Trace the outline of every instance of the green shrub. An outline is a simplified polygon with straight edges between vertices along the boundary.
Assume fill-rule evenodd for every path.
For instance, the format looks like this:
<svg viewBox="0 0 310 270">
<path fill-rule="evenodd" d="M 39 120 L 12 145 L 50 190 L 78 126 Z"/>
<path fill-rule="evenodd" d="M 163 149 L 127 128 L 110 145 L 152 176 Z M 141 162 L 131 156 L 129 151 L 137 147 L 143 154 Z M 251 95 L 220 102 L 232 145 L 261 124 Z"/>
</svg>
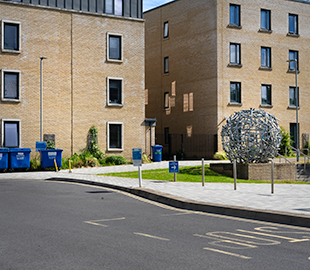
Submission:
<svg viewBox="0 0 310 270">
<path fill-rule="evenodd" d="M 114 155 L 110 156 L 105 159 L 105 163 L 111 165 L 116 165 L 127 164 L 126 159 L 124 157 L 120 156 L 119 156 Z"/>
<path fill-rule="evenodd" d="M 216 152 L 213 157 L 214 159 L 219 160 L 228 160 L 227 156 L 225 151 L 219 151 L 221 152 Z"/>
<path fill-rule="evenodd" d="M 281 135 L 282 137 L 280 147 L 279 153 L 284 156 L 287 154 L 287 156 L 291 156 L 293 154 L 292 147 L 291 148 L 292 141 L 289 133 L 285 131 L 285 130 L 282 126 L 281 129 Z M 285 150 L 286 148 L 286 152 L 285 154 Z"/>
<path fill-rule="evenodd" d="M 88 136 L 88 146 L 87 148 L 89 153 L 98 160 L 100 160 L 104 159 L 105 155 L 105 153 L 101 151 L 99 146 L 98 145 L 98 130 L 96 126 L 95 125 L 90 128 Z"/>
<path fill-rule="evenodd" d="M 32 170 L 36 170 L 40 168 L 40 156 L 38 156 L 34 157 L 34 158 L 30 160 L 30 169 Z"/>
<path fill-rule="evenodd" d="M 47 144 L 46 149 L 55 149 L 55 142 L 49 139 L 48 141 L 47 139 Z"/>
</svg>

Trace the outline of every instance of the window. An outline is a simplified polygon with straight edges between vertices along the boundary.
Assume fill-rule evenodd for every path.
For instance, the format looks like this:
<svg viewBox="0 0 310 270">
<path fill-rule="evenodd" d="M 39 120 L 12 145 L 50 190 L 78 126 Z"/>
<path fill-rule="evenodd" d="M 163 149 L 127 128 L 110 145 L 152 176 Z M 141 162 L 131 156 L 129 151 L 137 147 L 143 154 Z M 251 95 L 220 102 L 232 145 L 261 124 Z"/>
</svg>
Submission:
<svg viewBox="0 0 310 270">
<path fill-rule="evenodd" d="M 105 0 L 105 12 L 108 14 L 123 15 L 123 5 L 122 0 Z"/>
<path fill-rule="evenodd" d="M 297 138 L 297 127 L 296 123 L 290 123 L 290 136 L 293 143 L 293 147 L 296 148 L 297 144 L 296 140 Z M 298 123 L 298 125 L 298 129 L 301 130 L 299 129 L 300 127 Z"/>
<path fill-rule="evenodd" d="M 261 67 L 267 68 L 271 68 L 271 48 L 267 47 L 261 47 Z"/>
<path fill-rule="evenodd" d="M 295 109 L 297 104 L 296 99 L 297 101 L 296 97 L 296 93 L 298 96 L 298 107 L 299 105 L 299 88 L 297 88 L 297 94 L 296 91 L 296 87 L 289 87 L 289 106 L 291 107 L 295 107 Z"/>
<path fill-rule="evenodd" d="M 19 102 L 20 100 L 20 71 L 2 70 L 1 73 L 1 97 L 2 101 L 8 101 Z"/>
<path fill-rule="evenodd" d="M 231 82 L 230 85 L 230 102 L 233 103 L 241 103 L 241 83 L 239 82 Z"/>
<path fill-rule="evenodd" d="M 169 110 L 169 92 L 165 92 L 164 95 L 164 108 L 165 110 Z"/>
<path fill-rule="evenodd" d="M 193 111 L 194 110 L 193 105 L 194 107 L 193 100 L 193 93 L 189 93 L 189 99 L 188 97 L 189 101 L 189 105 L 188 103 L 189 111 Z"/>
<path fill-rule="evenodd" d="M 119 151 L 123 150 L 123 125 L 122 123 L 114 122 L 108 122 L 108 150 L 111 151 Z"/>
<path fill-rule="evenodd" d="M 108 100 L 108 105 L 112 106 L 115 105 L 123 105 L 122 98 L 123 80 L 119 78 L 107 78 L 107 82 L 108 96 L 107 94 Z"/>
<path fill-rule="evenodd" d="M 230 63 L 233 64 L 239 64 L 239 65 L 241 64 L 240 49 L 240 44 L 234 43 L 230 43 Z"/>
<path fill-rule="evenodd" d="M 298 15 L 293 14 L 289 14 L 289 34 L 298 35 Z"/>
<path fill-rule="evenodd" d="M 108 61 L 116 61 L 118 62 L 122 61 L 122 35 L 118 34 L 112 34 L 108 33 L 108 47 L 107 45 L 108 50 L 107 54 L 108 58 Z"/>
<path fill-rule="evenodd" d="M 12 120 L 2 119 L 2 147 L 15 148 L 19 148 L 20 146 L 20 120 Z"/>
<path fill-rule="evenodd" d="M 269 30 L 270 32 L 271 28 L 271 23 L 270 10 L 261 9 L 261 29 L 264 30 Z"/>
<path fill-rule="evenodd" d="M 20 32 L 20 23 L 18 22 L 4 21 L 3 19 L 1 26 L 1 30 L 2 36 L 1 38 L 2 42 L 1 47 L 2 45 L 2 51 L 5 52 L 14 52 L 19 53 L 21 49 L 20 46 L 21 43 L 20 38 L 21 37 Z"/>
<path fill-rule="evenodd" d="M 188 112 L 189 107 L 188 100 L 188 94 L 183 94 L 183 112 Z"/>
<path fill-rule="evenodd" d="M 163 38 L 168 38 L 169 36 L 169 22 L 165 22 L 164 25 L 164 31 Z"/>
<path fill-rule="evenodd" d="M 240 26 L 240 5 L 230 4 L 230 24 L 233 25 Z"/>
<path fill-rule="evenodd" d="M 271 105 L 271 85 L 262 85 L 261 88 L 261 104 L 264 105 Z"/>
<path fill-rule="evenodd" d="M 148 105 L 148 89 L 145 89 L 145 105 Z"/>
<path fill-rule="evenodd" d="M 296 69 L 295 65 L 297 65 L 297 70 L 299 70 L 299 65 L 298 61 L 299 63 L 298 56 L 298 51 L 296 51 L 290 50 L 289 53 L 289 60 L 292 61 L 290 60 L 295 60 L 296 58 L 297 62 L 294 61 L 290 62 L 289 63 L 289 70 L 295 71 L 295 67 Z"/>
<path fill-rule="evenodd" d="M 169 57 L 165 57 L 164 60 L 164 72 L 165 74 L 169 73 Z"/>
</svg>

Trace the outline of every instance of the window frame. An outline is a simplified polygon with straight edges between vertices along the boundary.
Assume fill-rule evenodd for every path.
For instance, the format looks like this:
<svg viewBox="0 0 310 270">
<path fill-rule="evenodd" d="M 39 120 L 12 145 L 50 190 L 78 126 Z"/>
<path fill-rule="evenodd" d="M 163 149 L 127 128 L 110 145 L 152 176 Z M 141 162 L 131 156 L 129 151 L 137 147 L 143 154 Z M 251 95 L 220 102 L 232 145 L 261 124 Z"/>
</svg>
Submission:
<svg viewBox="0 0 310 270">
<path fill-rule="evenodd" d="M 271 51 L 271 47 L 269 47 L 261 46 L 261 68 L 270 69 L 272 68 L 272 60 Z M 265 56 L 266 56 L 264 60 L 263 55 L 263 51 L 265 51 Z M 263 65 L 263 59 L 265 63 L 266 61 L 266 65 Z M 268 61 L 268 57 L 269 59 L 269 64 Z"/>
<path fill-rule="evenodd" d="M 299 71 L 299 51 L 293 50 L 289 50 L 289 60 L 293 60 L 297 59 L 297 71 Z M 292 72 L 293 71 L 294 73 L 296 69 L 295 65 L 295 61 L 290 62 L 287 64 L 289 64 L 289 68 L 288 70 Z M 294 53 L 294 58 L 291 59 L 291 53 Z M 292 67 L 293 64 L 293 69 Z M 297 58 L 296 56 L 297 54 Z"/>
<path fill-rule="evenodd" d="M 298 15 L 296 14 L 289 13 L 288 30 L 288 35 L 299 36 L 299 28 Z M 293 31 L 291 31 L 291 18 L 293 18 Z"/>
<path fill-rule="evenodd" d="M 107 61 L 109 62 L 113 62 L 122 63 L 123 61 L 123 35 L 118 33 L 114 33 L 108 32 L 107 35 Z M 120 59 L 112 58 L 110 58 L 110 37 L 118 37 L 120 40 L 120 46 L 119 51 L 120 55 Z"/>
<path fill-rule="evenodd" d="M 124 151 L 124 126 L 123 122 L 107 122 L 107 151 L 113 152 L 112 151 L 116 152 L 123 151 Z M 119 148 L 111 148 L 110 143 L 110 125 L 120 125 L 121 127 L 121 139 L 120 144 L 121 142 L 121 147 Z"/>
<path fill-rule="evenodd" d="M 260 30 L 270 32 L 272 31 L 271 24 L 271 10 L 265 9 L 261 9 L 261 19 Z M 263 12 L 266 15 L 265 22 L 263 22 Z M 266 27 L 263 27 L 263 23 L 267 24 L 266 25 Z M 268 26 L 269 23 L 269 28 Z"/>
<path fill-rule="evenodd" d="M 296 102 L 296 86 L 290 86 L 289 89 L 289 108 L 294 108 L 295 110 L 297 105 Z M 300 108 L 300 102 L 299 87 L 297 87 L 298 95 L 298 108 Z M 294 97 L 293 102 L 296 104 L 292 104 L 291 101 L 291 90 L 293 90 Z"/>
<path fill-rule="evenodd" d="M 241 82 L 239 82 L 231 81 L 230 84 L 230 104 L 234 105 L 234 104 L 239 105 L 243 104 L 241 103 L 242 99 L 241 92 Z M 238 99 L 234 100 L 232 98 L 232 85 L 239 86 L 239 89 L 236 90 L 239 90 L 237 94 L 238 95 Z"/>
<path fill-rule="evenodd" d="M 19 119 L 1 119 L 1 147 L 14 148 L 20 148 L 21 146 L 21 120 Z M 11 147 L 5 146 L 5 123 L 15 123 L 17 124 L 18 134 L 17 133 L 18 145 L 15 147 Z"/>
<path fill-rule="evenodd" d="M 107 77 L 107 105 L 110 106 L 117 106 L 115 107 L 123 106 L 123 97 L 124 87 L 123 78 L 109 77 Z M 121 82 L 120 87 L 121 85 L 120 94 L 120 103 L 114 103 L 110 101 L 110 80 L 119 81 Z"/>
<path fill-rule="evenodd" d="M 13 70 L 3 69 L 1 71 L 1 101 L 6 102 L 21 102 L 21 71 L 17 70 Z M 10 98 L 6 98 L 4 93 L 5 87 L 4 83 L 5 81 L 5 73 L 14 73 L 18 74 L 18 80 L 17 84 L 18 88 L 17 90 L 18 92 L 18 96 L 16 99 Z"/>
<path fill-rule="evenodd" d="M 21 53 L 21 23 L 17 21 L 3 20 L 1 22 L 1 50 L 2 52 L 15 53 Z M 18 44 L 18 48 L 17 50 L 7 49 L 4 48 L 5 33 L 4 32 L 5 24 L 14 24 L 18 25 L 18 35 L 17 40 Z"/>
<path fill-rule="evenodd" d="M 165 21 L 167 22 L 164 22 L 163 33 L 163 39 L 165 39 L 169 38 L 169 21 Z"/>
<path fill-rule="evenodd" d="M 169 101 L 169 92 L 164 92 L 164 110 L 169 110 L 170 106 Z"/>
<path fill-rule="evenodd" d="M 230 55 L 229 60 L 230 65 L 242 66 L 241 65 L 241 44 L 239 43 L 230 43 L 229 49 Z M 234 46 L 235 60 L 236 61 L 232 61 L 232 53 L 231 55 L 232 50 L 232 46 Z M 239 62 L 238 60 L 239 57 Z"/>
<path fill-rule="evenodd" d="M 169 56 L 165 56 L 167 57 L 164 57 L 164 74 L 169 74 Z"/>
<path fill-rule="evenodd" d="M 229 25 L 232 26 L 241 27 L 241 5 L 235 4 L 230 3 L 229 8 Z M 232 7 L 234 12 L 234 18 L 236 19 L 232 20 L 232 14 Z"/>
<path fill-rule="evenodd" d="M 261 87 L 261 106 L 272 106 L 272 86 L 269 84 L 262 84 Z M 263 101 L 263 87 L 266 87 L 266 91 L 267 101 L 265 104 Z M 268 91 L 269 89 L 269 93 L 270 99 L 268 103 Z"/>
</svg>

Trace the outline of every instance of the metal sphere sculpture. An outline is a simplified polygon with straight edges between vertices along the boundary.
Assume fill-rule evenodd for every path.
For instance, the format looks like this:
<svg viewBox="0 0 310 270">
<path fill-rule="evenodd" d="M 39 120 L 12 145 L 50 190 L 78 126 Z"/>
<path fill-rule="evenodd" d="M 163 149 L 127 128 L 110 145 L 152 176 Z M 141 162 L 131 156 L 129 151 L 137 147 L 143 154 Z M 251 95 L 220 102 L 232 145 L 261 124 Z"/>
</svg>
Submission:
<svg viewBox="0 0 310 270">
<path fill-rule="evenodd" d="M 225 126 L 223 126 L 221 134 L 222 138 L 223 149 L 226 153 L 228 158 L 232 161 L 235 160 L 239 163 L 267 163 L 269 158 L 273 158 L 277 155 L 281 140 L 281 131 L 276 118 L 272 115 L 261 109 L 257 110 L 251 109 L 249 110 L 243 110 L 240 112 L 236 112 L 228 118 Z"/>
</svg>

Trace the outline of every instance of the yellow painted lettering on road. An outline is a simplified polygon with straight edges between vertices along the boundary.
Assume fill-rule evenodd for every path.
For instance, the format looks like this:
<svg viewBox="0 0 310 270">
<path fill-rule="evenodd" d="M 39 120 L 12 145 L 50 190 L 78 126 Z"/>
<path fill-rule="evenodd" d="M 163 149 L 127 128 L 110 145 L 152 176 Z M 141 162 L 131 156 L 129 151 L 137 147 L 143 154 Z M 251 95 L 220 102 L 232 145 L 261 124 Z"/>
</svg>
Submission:
<svg viewBox="0 0 310 270">
<path fill-rule="evenodd" d="M 240 234 L 228 232 L 211 232 L 205 234 L 207 235 L 224 239 L 227 239 L 235 241 L 240 242 L 257 245 L 276 245 L 281 244 L 281 242 L 273 240 L 262 238 L 257 237 L 249 235 Z"/>
<path fill-rule="evenodd" d="M 309 241 L 310 239 L 297 239 L 289 237 L 282 236 L 269 234 L 266 233 L 256 232 L 249 231 L 243 230 L 238 229 L 237 231 L 249 233 L 259 235 L 267 236 L 271 237 L 278 238 L 286 240 L 289 240 L 289 242 L 300 242 Z"/>
<path fill-rule="evenodd" d="M 223 254 L 233 256 L 244 259 L 251 259 L 253 258 L 242 255 L 234 253 L 228 252 L 221 250 L 210 248 L 205 247 L 205 248 L 202 249 L 207 250 Z"/>
<path fill-rule="evenodd" d="M 210 242 L 208 243 L 211 244 L 223 247 L 235 249 L 253 248 L 256 248 L 257 246 L 244 243 L 238 242 L 239 241 L 226 240 L 228 239 L 219 240 L 218 238 L 214 237 L 212 237 L 205 235 L 194 234 L 194 236 L 200 237 L 202 238 L 206 238 L 211 239 L 216 241 Z M 223 245 L 222 243 L 229 244 L 227 245 Z"/>
<path fill-rule="evenodd" d="M 142 233 L 134 232 L 134 234 L 147 237 L 159 240 L 166 241 L 170 241 L 170 239 L 168 239 L 164 238 L 151 235 Z"/>
</svg>

